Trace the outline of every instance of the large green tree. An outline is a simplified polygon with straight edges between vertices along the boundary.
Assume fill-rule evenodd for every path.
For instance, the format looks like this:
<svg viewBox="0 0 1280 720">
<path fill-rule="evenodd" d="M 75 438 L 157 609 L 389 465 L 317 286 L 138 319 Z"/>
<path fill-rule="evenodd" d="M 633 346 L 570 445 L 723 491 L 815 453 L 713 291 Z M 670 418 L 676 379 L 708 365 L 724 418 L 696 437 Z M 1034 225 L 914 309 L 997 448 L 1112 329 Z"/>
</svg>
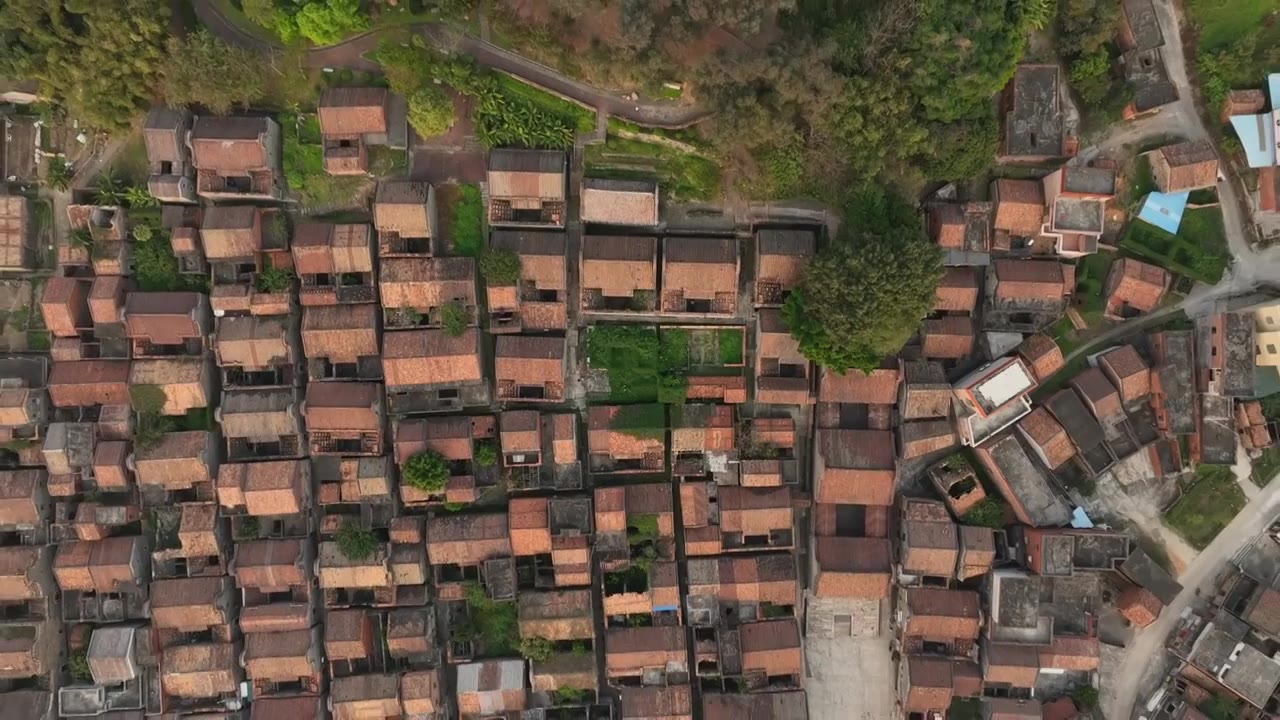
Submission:
<svg viewBox="0 0 1280 720">
<path fill-rule="evenodd" d="M 781 311 L 804 356 L 824 367 L 841 373 L 855 369 L 869 372 L 879 366 L 884 357 L 897 353 L 915 332 L 936 301 L 936 288 L 943 272 L 940 252 L 925 236 L 918 219 L 906 205 L 879 195 L 858 198 L 848 209 L 841 235 L 811 262 L 797 288 L 790 295 Z"/>
<path fill-rule="evenodd" d="M 149 99 L 156 83 L 168 31 L 169 3 L 162 0 L 5 0 L 0 3 L 0 75 L 39 81 L 45 93 L 83 125 L 108 131 L 125 127 Z"/>
<path fill-rule="evenodd" d="M 264 67 L 261 58 L 248 50 L 228 45 L 203 29 L 189 35 L 185 39 L 171 38 L 168 44 L 168 56 L 163 69 L 165 97 L 171 105 L 201 104 L 218 114 L 227 114 L 236 106 L 245 107 L 262 97 L 265 83 Z"/>
</svg>

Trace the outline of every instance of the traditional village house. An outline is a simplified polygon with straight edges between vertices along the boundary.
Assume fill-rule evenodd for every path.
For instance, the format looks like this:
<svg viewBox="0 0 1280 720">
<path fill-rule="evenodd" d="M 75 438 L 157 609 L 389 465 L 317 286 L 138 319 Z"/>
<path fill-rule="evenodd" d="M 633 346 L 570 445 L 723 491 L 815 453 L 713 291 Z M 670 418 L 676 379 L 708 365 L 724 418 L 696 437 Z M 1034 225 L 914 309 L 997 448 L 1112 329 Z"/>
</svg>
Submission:
<svg viewBox="0 0 1280 720">
<path fill-rule="evenodd" d="M 565 339 L 557 337 L 522 336 L 501 336 L 496 339 L 494 372 L 498 399 L 503 401 L 548 402 L 558 402 L 564 399 L 566 377 L 565 358 Z"/>
<path fill-rule="evenodd" d="M 897 401 L 902 372 L 896 361 L 889 366 L 883 366 L 868 373 L 853 371 L 842 374 L 824 369 L 820 376 L 817 412 L 817 423 L 819 428 L 890 430 L 893 406 Z M 864 414 L 867 418 L 861 422 L 844 420 L 846 415 L 857 417 Z M 863 409 L 856 406 L 866 406 L 865 413 L 857 412 Z"/>
<path fill-rule="evenodd" d="M 582 222 L 608 226 L 653 227 L 659 224 L 659 190 L 657 182 L 652 180 L 636 180 L 586 177 L 582 180 L 580 213 Z"/>
<path fill-rule="evenodd" d="M 1061 71 L 1056 64 L 1020 64 L 1000 98 L 1001 115 L 998 161 L 1004 163 L 1041 163 L 1075 155 L 1076 141 L 1066 135 L 1062 102 Z"/>
<path fill-rule="evenodd" d="M 816 253 L 816 234 L 811 230 L 759 229 L 756 234 L 756 248 L 754 298 L 756 307 L 780 307 L 800 279 L 806 266 Z"/>
<path fill-rule="evenodd" d="M 143 711 L 145 688 L 158 686 L 159 680 L 154 665 L 140 665 L 141 644 L 147 641 L 150 633 L 145 629 L 132 626 L 119 625 L 94 628 L 88 637 L 87 648 L 82 648 L 89 672 L 89 678 L 75 678 L 76 684 L 60 688 L 58 695 L 58 712 L 64 716 L 89 715 L 103 715 L 111 711 Z"/>
<path fill-rule="evenodd" d="M 813 403 L 813 365 L 799 352 L 798 343 L 790 333 L 779 310 L 761 308 L 757 313 L 756 339 L 757 343 L 755 372 L 756 376 L 756 400 L 761 403 L 789 405 L 807 405 Z"/>
<path fill-rule="evenodd" d="M 1095 367 L 1086 369 L 1073 377 L 1070 383 L 1085 404 L 1096 418 L 1103 420 L 1115 417 L 1123 413 L 1122 399 L 1115 386 L 1101 369 Z"/>
<path fill-rule="evenodd" d="M 386 376 L 389 410 L 396 414 L 457 410 L 467 406 L 481 405 L 489 403 L 489 392 L 482 367 L 480 330 L 468 327 L 459 336 L 452 336 L 442 329 L 401 330 L 384 335 L 383 368 Z"/>
<path fill-rule="evenodd" d="M 990 190 L 995 209 L 993 224 L 994 230 L 1020 238 L 1035 238 L 1042 229 L 1045 210 L 1044 187 L 1039 181 L 1001 178 L 992 181 Z"/>
<path fill-rule="evenodd" d="M 241 593 L 241 611 L 240 620 L 242 631 L 249 632 L 248 624 L 263 629 L 297 629 L 299 623 L 303 629 L 310 626 L 310 592 L 315 556 L 311 544 L 302 538 L 272 538 L 243 541 L 236 543 L 234 557 L 229 571 L 235 578 Z"/>
<path fill-rule="evenodd" d="M 303 306 L 375 302 L 378 298 L 374 274 L 374 251 L 370 226 L 366 224 L 306 222 L 298 225 L 294 231 L 291 248 L 294 269 L 300 280 L 299 299 Z"/>
<path fill-rule="evenodd" d="M 938 501 L 915 499 L 903 499 L 901 503 L 899 570 L 898 576 L 900 584 L 941 583 L 945 585 L 955 574 L 959 548 L 956 527 L 943 504 Z"/>
<path fill-rule="evenodd" d="M 1053 339 L 1043 333 L 1036 333 L 1026 338 L 1016 349 L 1016 353 L 1025 363 L 1032 373 L 1037 382 L 1043 382 L 1064 367 L 1064 360 L 1061 350 Z"/>
<path fill-rule="evenodd" d="M 976 332 L 974 321 L 970 316 L 944 316 L 946 317 L 926 319 L 922 322 L 920 332 L 921 355 L 926 358 L 944 361 L 946 365 L 953 366 L 972 353 Z"/>
<path fill-rule="evenodd" d="M 946 714 L 954 697 L 970 697 L 982 695 L 983 678 L 976 664 L 968 661 L 922 655 L 907 655 L 902 658 L 898 666 L 898 702 L 908 717 L 933 717 Z"/>
<path fill-rule="evenodd" d="M 1218 157 L 1212 143 L 1206 140 L 1183 142 L 1164 146 L 1147 153 L 1156 185 L 1163 193 L 1175 193 L 1215 186 L 1218 180 Z"/>
<path fill-rule="evenodd" d="M 642 557 L 646 560 L 662 559 L 675 560 L 674 507 L 670 485 L 651 483 L 609 487 L 597 487 L 594 493 L 595 535 L 595 550 L 601 558 L 601 567 L 607 573 L 630 567 L 634 558 Z"/>
<path fill-rule="evenodd" d="M 123 275 L 128 273 L 130 246 L 125 242 L 129 236 L 129 223 L 124 208 L 117 205 L 73 204 L 67 206 L 67 217 L 74 242 L 59 244 L 57 261 L 59 266 L 91 266 L 94 275 Z"/>
<path fill-rule="evenodd" d="M 348 380 L 352 379 L 367 380 L 381 379 L 383 371 L 380 356 L 377 313 L 373 304 L 323 306 L 304 308 L 301 332 L 302 345 L 307 359 L 309 377 L 313 380 L 334 379 Z"/>
<path fill-rule="evenodd" d="M 323 145 L 323 161 L 326 172 L 333 175 L 363 175 L 368 164 L 367 144 L 384 144 L 389 130 L 388 108 L 391 96 L 387 89 L 374 87 L 331 87 L 322 91 L 317 110 Z"/>
<path fill-rule="evenodd" d="M 468 720 L 493 717 L 511 717 L 521 714 L 527 706 L 528 701 L 525 680 L 525 664 L 523 659 L 501 659 L 460 664 L 457 668 L 457 708 L 462 717 Z"/>
<path fill-rule="evenodd" d="M 693 720 L 693 691 L 688 683 L 669 685 L 637 687 L 618 687 L 620 720 Z"/>
<path fill-rule="evenodd" d="M 995 560 L 996 549 L 995 544 L 995 533 L 991 528 L 969 525 L 959 525 L 960 551 L 957 570 L 957 579 L 963 581 L 986 574 L 991 570 Z"/>
<path fill-rule="evenodd" d="M 664 466 L 666 450 L 663 438 L 666 424 L 665 409 L 660 405 L 633 405 L 629 406 L 592 406 L 587 409 L 589 470 L 593 473 L 638 473 L 661 472 Z"/>
<path fill-rule="evenodd" d="M 281 129 L 274 119 L 267 117 L 225 117 L 197 116 L 188 137 L 192 163 L 196 172 L 196 193 L 202 197 L 215 200 L 272 200 L 281 198 L 283 182 L 279 171 L 281 156 Z"/>
<path fill-rule="evenodd" d="M 643 684 L 673 684 L 687 681 L 689 672 L 686 650 L 686 635 L 683 628 L 676 626 L 655 626 L 647 627 L 607 628 L 604 639 L 606 676 L 610 682 L 621 686 Z"/>
<path fill-rule="evenodd" d="M 519 632 L 522 638 L 538 637 L 555 642 L 584 641 L 588 643 L 594 639 L 595 631 L 590 590 L 585 588 L 538 592 L 523 592 L 518 597 Z"/>
<path fill-rule="evenodd" d="M 381 455 L 383 446 L 383 401 L 381 384 L 358 382 L 313 382 L 308 385 L 303 410 L 307 426 L 311 454 L 367 455 L 374 456 Z"/>
<path fill-rule="evenodd" d="M 945 373 L 941 364 L 921 361 L 904 363 L 902 371 L 904 381 L 901 386 L 899 405 L 902 421 L 898 429 L 898 439 L 903 459 L 909 459 L 937 452 L 957 444 L 957 439 L 950 419 L 952 394 L 951 387 L 945 380 Z"/>
<path fill-rule="evenodd" d="M 612 626 L 623 624 L 631 617 L 648 618 L 654 624 L 672 617 L 678 622 L 681 617 L 681 600 L 676 563 L 672 560 L 650 560 L 645 568 L 643 561 L 620 570 L 616 569 L 603 573 L 602 607 L 607 623 Z M 610 567 L 616 566 L 622 553 L 614 552 Z M 708 611 L 710 619 L 718 619 L 717 613 Z M 668 537 L 664 542 L 674 542 L 674 537 Z M 696 561 L 711 560 L 715 558 L 700 558 Z"/>
<path fill-rule="evenodd" d="M 899 606 L 902 610 L 900 636 L 903 652 L 911 654 L 934 654 L 952 657 L 970 657 L 976 649 L 982 623 L 979 596 L 977 592 L 966 590 L 953 590 L 931 587 L 913 587 L 901 589 Z"/>
<path fill-rule="evenodd" d="M 455 321 L 452 314 L 463 318 L 465 326 L 475 325 L 478 305 L 475 286 L 476 278 L 475 259 L 466 257 L 395 257 L 383 259 L 380 265 L 378 281 L 385 325 L 390 329 L 423 326 L 439 327 Z"/>
<path fill-rule="evenodd" d="M 520 261 L 520 275 L 515 285 L 505 285 L 486 279 L 490 332 L 518 332 L 522 330 L 564 330 L 567 326 L 567 283 L 566 238 L 565 233 L 510 230 L 495 230 L 490 235 L 490 247 L 494 252 L 513 252 Z"/>
<path fill-rule="evenodd" d="M 799 463 L 796 454 L 796 434 L 794 420 L 789 417 L 757 417 L 748 422 L 745 434 L 738 439 L 741 444 L 739 451 L 740 459 L 738 481 L 743 487 L 773 487 L 796 484 L 799 480 Z"/>
<path fill-rule="evenodd" d="M 210 302 L 215 312 L 238 314 L 285 314 L 289 312 L 290 299 L 287 292 L 262 292 L 255 285 L 258 274 L 269 268 L 287 268 L 293 263 L 288 248 L 287 223 L 279 211 L 250 206 L 211 206 L 204 212 L 200 232 L 200 240 L 212 280 Z"/>
<path fill-rule="evenodd" d="M 440 669 L 432 669 L 411 671 L 400 676 L 400 694 L 402 709 L 407 720 L 442 720 L 447 717 L 451 711 L 451 703 L 446 703 L 441 689 Z"/>
<path fill-rule="evenodd" d="M 52 574 L 61 593 L 62 621 L 101 623 L 140 619 L 147 617 L 148 584 L 151 578 L 151 565 L 144 538 L 136 537 L 108 537 L 92 541 L 77 541 L 58 545 L 53 557 Z"/>
<path fill-rule="evenodd" d="M 1121 401 L 1126 405 L 1143 399 L 1149 396 L 1151 388 L 1151 372 L 1147 364 L 1138 354 L 1132 345 L 1123 345 L 1100 354 L 1097 358 L 1097 367 L 1119 391 Z"/>
<path fill-rule="evenodd" d="M 124 321 L 125 300 L 130 280 L 119 276 L 100 276 L 93 279 L 88 296 L 88 309 L 93 325 L 95 335 L 109 335 L 116 331 Z"/>
<path fill-rule="evenodd" d="M 297 320 L 290 316 L 228 316 L 218 318 L 212 342 L 217 363 L 221 371 L 225 397 L 235 389 L 259 387 L 292 387 L 301 378 L 301 369 L 296 350 L 299 341 Z"/>
<path fill-rule="evenodd" d="M 389 544 L 379 542 L 370 555 L 359 559 L 350 558 L 343 553 L 336 542 L 327 540 L 319 542 L 317 572 L 320 587 L 324 592 L 325 607 L 338 608 L 358 605 L 385 604 L 389 603 L 394 592 L 389 562 Z"/>
<path fill-rule="evenodd" d="M 1018 432 L 1049 470 L 1056 470 L 1076 455 L 1076 449 L 1066 431 L 1044 406 L 1035 409 L 1017 424 Z"/>
<path fill-rule="evenodd" d="M 426 548 L 437 588 L 483 579 L 487 594 L 493 599 L 511 599 L 516 592 L 512 542 L 509 529 L 509 520 L 506 512 L 493 512 L 477 515 L 452 515 L 434 518 L 427 528 Z"/>
<path fill-rule="evenodd" d="M 1157 425 L 1161 432 L 1174 435 L 1183 435 L 1195 433 L 1197 426 L 1195 397 L 1195 349 L 1192 333 L 1188 331 L 1172 331 L 1164 330 L 1149 335 L 1154 363 L 1152 382 L 1152 406 L 1155 412 Z"/>
<path fill-rule="evenodd" d="M 732 485 L 718 486 L 714 483 L 685 481 L 680 487 L 687 551 L 690 555 L 718 554 L 738 550 L 788 549 L 794 545 L 794 523 L 790 487 L 746 488 Z"/>
<path fill-rule="evenodd" d="M 588 234 L 583 236 L 580 259 L 580 295 L 581 309 L 585 312 L 650 312 L 657 308 L 657 239 L 650 237 L 628 236 L 605 236 Z"/>
<path fill-rule="evenodd" d="M 1010 426 L 1031 410 L 1029 394 L 1038 386 L 1030 366 L 1018 357 L 1004 357 L 974 371 L 955 383 L 953 387 L 958 430 L 963 445 L 978 446 L 997 433 Z"/>
<path fill-rule="evenodd" d="M 1246 450 L 1265 449 L 1273 444 L 1269 429 L 1269 421 L 1264 416 L 1260 403 L 1256 400 L 1235 405 L 1235 427 Z"/>
<path fill-rule="evenodd" d="M 812 590 L 818 599 L 880 599 L 888 597 L 891 585 L 892 569 L 889 541 L 881 537 L 815 537 L 816 572 Z M 837 621 L 841 619 L 840 604 L 824 603 L 810 610 L 809 627 L 817 626 L 824 629 L 816 631 L 822 636 L 849 634 L 849 627 L 840 627 Z"/>
<path fill-rule="evenodd" d="M 1106 204 L 1115 193 L 1116 172 L 1110 168 L 1079 166 L 1065 166 L 1043 178 L 1045 198 L 1048 208 L 1042 236 L 1055 243 L 1054 250 L 1061 257 L 1076 258 L 1097 252 L 1098 243 L 1104 229 Z"/>
<path fill-rule="evenodd" d="M 225 392 L 221 405 L 214 413 L 226 442 L 228 459 L 232 461 L 297 457 L 301 454 L 305 440 L 303 429 L 301 405 L 296 389 L 287 388 L 251 388 Z"/>
<path fill-rule="evenodd" d="M 172 506 L 150 508 L 156 522 L 151 535 L 152 571 L 155 577 L 176 578 L 199 577 L 222 577 L 226 571 L 226 560 L 230 541 L 224 524 L 219 522 L 218 506 L 212 502 L 190 502 Z"/>
<path fill-rule="evenodd" d="M 955 454 L 931 466 L 928 470 L 928 475 L 935 489 L 955 517 L 962 519 L 975 505 L 986 497 L 985 493 L 974 469 L 963 455 Z"/>
<path fill-rule="evenodd" d="M 399 608 L 388 613 L 387 617 L 386 642 L 388 654 L 395 660 L 405 665 L 436 664 L 439 659 L 439 649 L 436 643 L 436 622 L 434 609 L 429 607 Z"/>
<path fill-rule="evenodd" d="M 706 315 L 734 315 L 737 311 L 739 264 L 737 240 L 730 238 L 708 238 L 666 237 L 663 241 L 661 312 Z"/>
<path fill-rule="evenodd" d="M 517 571 L 522 574 L 531 572 L 535 587 L 563 587 L 590 584 L 590 544 L 583 541 L 592 531 L 592 511 L 589 499 L 578 497 L 554 497 L 550 498 L 512 498 L 508 507 L 512 548 L 517 560 Z"/>
<path fill-rule="evenodd" d="M 175 357 L 162 359 L 136 359 L 130 364 L 129 375 L 130 391 L 136 405 L 146 407 L 148 411 L 170 416 L 185 415 L 191 410 L 210 407 L 215 399 L 213 393 L 214 388 L 213 367 L 205 357 Z M 153 401 L 158 406 L 151 409 Z"/>
<path fill-rule="evenodd" d="M 1065 430 L 1079 452 L 1079 458 L 1091 473 L 1100 473 L 1115 461 L 1114 451 L 1106 444 L 1106 433 L 1098 421 L 1086 406 L 1077 393 L 1065 389 L 1058 391 L 1043 404 Z M 1097 400 L 1095 406 L 1105 411 L 1119 406 L 1119 398 L 1105 378 L 1100 377 L 1101 384 L 1106 384 L 1095 396 Z"/>
<path fill-rule="evenodd" d="M 894 484 L 897 476 L 897 467 L 892 435 L 889 431 L 825 429 L 818 431 L 815 456 L 816 500 L 820 503 L 851 505 L 870 505 L 887 506 L 892 504 Z"/>
<path fill-rule="evenodd" d="M 1111 265 L 1103 291 L 1105 301 L 1104 313 L 1109 319 L 1122 320 L 1152 311 L 1158 307 L 1170 284 L 1170 275 L 1162 268 L 1131 258 L 1119 258 Z"/>
<path fill-rule="evenodd" d="M 324 650 L 330 677 L 335 679 L 369 672 L 381 658 L 381 649 L 374 647 L 375 632 L 381 632 L 381 615 L 363 608 L 329 610 L 325 613 L 324 626 Z"/>
<path fill-rule="evenodd" d="M 728 619 L 745 622 L 781 615 L 794 615 L 799 603 L 795 557 L 789 553 L 763 553 L 726 555 L 717 557 L 690 557 L 687 561 L 689 590 L 685 601 L 691 626 L 716 626 Z"/>
<path fill-rule="evenodd" d="M 170 245 L 178 265 L 178 272 L 183 275 L 198 276 L 209 276 L 209 267 L 200 237 L 199 222 L 195 226 L 185 227 L 174 227 L 170 232 Z"/>
<path fill-rule="evenodd" d="M 515 225 L 520 226 L 564 227 L 567 218 L 565 208 L 567 171 L 565 154 L 559 151 L 503 148 L 490 151 L 487 172 L 488 196 L 488 221 L 491 226 Z"/>
<path fill-rule="evenodd" d="M 276 694 L 287 695 L 299 692 L 314 693 L 320 690 L 322 668 L 320 626 L 274 631 L 245 632 L 244 649 L 240 662 L 253 686 L 255 698 Z M 304 615 L 293 622 L 303 621 Z"/>
<path fill-rule="evenodd" d="M 49 677 L 50 673 L 57 672 L 61 662 L 60 632 L 53 622 L 14 621 L 0 624 L 0 634 L 4 634 L 0 646 L 0 681 L 13 691 L 26 687 L 50 686 L 58 677 Z M 5 712 L 22 712 L 22 707 L 11 707 L 6 701 Z M 0 700 L 6 698 L 7 694 L 0 694 Z"/>
<path fill-rule="evenodd" d="M 961 314 L 971 314 L 977 306 L 979 286 L 979 274 L 977 268 L 969 267 L 947 267 L 939 282 L 935 304 L 933 309 L 934 313 Z"/>
<path fill-rule="evenodd" d="M 926 222 L 928 235 L 944 252 L 944 264 L 950 266 L 979 264 L 988 260 L 991 247 L 993 202 L 971 202 L 961 204 L 942 202 L 928 204 L 926 212 Z"/>
<path fill-rule="evenodd" d="M 144 124 L 143 137 L 149 165 L 148 192 L 162 203 L 192 203 L 196 201 L 196 195 L 190 149 L 187 145 L 187 135 L 192 125 L 192 114 L 184 108 L 157 107 L 149 111 Z"/>
<path fill-rule="evenodd" d="M 495 425 L 492 416 L 449 416 L 436 418 L 419 418 L 396 421 L 393 425 L 394 458 L 397 464 L 402 466 L 414 456 L 424 452 L 432 452 L 441 456 L 449 465 L 450 475 L 441 491 L 431 492 L 401 482 L 399 487 L 401 500 L 406 507 L 417 507 L 440 502 L 466 503 L 475 501 L 483 491 L 496 485 L 499 481 L 496 458 L 492 464 L 482 465 L 477 457 L 477 451 L 486 446 L 494 450 Z"/>
<path fill-rule="evenodd" d="M 399 256 L 429 256 L 433 254 L 432 242 L 435 235 L 436 221 L 436 204 L 434 187 L 422 181 L 380 181 L 373 207 L 373 221 L 378 234 L 379 257 L 384 259 Z"/>
<path fill-rule="evenodd" d="M 672 474 L 683 477 L 705 476 L 709 474 L 717 478 L 732 478 L 728 460 L 736 457 L 734 412 L 732 406 L 724 405 L 688 404 L 670 406 Z"/>
<path fill-rule="evenodd" d="M 799 626 L 795 618 L 778 618 L 746 623 L 737 628 L 741 656 L 742 676 L 748 689 L 758 691 L 801 687 L 803 666 Z"/>
<path fill-rule="evenodd" d="M 1019 259 L 994 260 L 987 273 L 986 288 L 986 301 L 983 325 L 988 330 L 1033 333 L 1061 318 L 1066 306 L 1066 299 L 1074 290 L 1074 267 L 1053 261 Z"/>
<path fill-rule="evenodd" d="M 202 356 L 206 348 L 205 340 L 212 328 L 207 295 L 191 292 L 130 292 L 127 297 L 124 312 L 125 329 L 132 346 L 132 358 L 163 358 L 177 356 Z"/>
<path fill-rule="evenodd" d="M 328 701 L 328 708 L 335 720 L 362 720 L 366 718 L 396 718 L 400 716 L 399 679 L 396 674 L 365 674 L 334 679 L 330 686 Z"/>
<path fill-rule="evenodd" d="M 130 362 L 126 360 L 80 360 L 53 363 L 47 386 L 50 403 L 55 408 L 88 408 L 104 406 L 130 406 L 129 386 Z"/>
<path fill-rule="evenodd" d="M 267 697 L 257 698 L 251 703 L 249 720 L 276 720 L 287 717 L 302 720 L 321 720 L 324 716 L 326 703 L 325 698 L 317 695 L 299 695 L 282 697 Z"/>
<path fill-rule="evenodd" d="M 768 718 L 776 720 L 808 717 L 806 693 L 802 691 L 778 691 L 773 692 L 750 694 L 736 694 L 705 692 L 701 693 L 703 717 L 706 720 L 741 720 L 741 718 Z"/>
<path fill-rule="evenodd" d="M 1031 458 L 1031 454 L 1015 433 L 1005 433 L 974 449 L 975 455 L 998 490 L 1011 507 L 1018 520 L 1025 524 L 1035 526 L 1054 526 L 1066 524 L 1070 521 L 1070 510 L 1066 503 L 1050 484 L 1049 478 Z"/>
<path fill-rule="evenodd" d="M 308 519 L 311 502 L 312 475 L 310 463 L 305 460 L 277 460 L 253 463 L 224 463 L 218 470 L 216 485 L 217 497 L 224 513 L 232 517 L 232 532 L 239 539 L 251 538 L 258 535 L 272 537 L 308 535 L 310 530 Z"/>
<path fill-rule="evenodd" d="M 0 270 L 8 272 L 22 272 L 31 270 L 36 253 L 34 245 L 35 239 L 30 229 L 32 225 L 29 201 L 25 196 L 7 193 L 7 189 L 0 193 Z"/>
<path fill-rule="evenodd" d="M 131 466 L 136 474 L 139 486 L 145 494 L 149 488 L 167 493 L 169 497 L 182 501 L 213 500 L 213 481 L 218 471 L 219 455 L 215 446 L 215 435 L 206 431 L 184 431 L 164 434 L 158 443 L 149 447 L 135 447 Z"/>
<path fill-rule="evenodd" d="M 185 636 L 210 636 L 216 641 L 229 643 L 232 636 L 231 624 L 235 607 L 231 579 L 225 576 L 155 579 L 150 586 L 151 625 L 155 631 L 161 631 L 161 646 L 179 641 Z"/>
<path fill-rule="evenodd" d="M 40 310 L 45 326 L 54 338 L 79 338 L 81 334 L 91 331 L 94 325 L 90 312 L 88 297 L 91 286 L 90 281 L 81 278 L 57 276 L 49 278 L 45 283 L 40 300 Z"/>
<path fill-rule="evenodd" d="M 576 489 L 581 487 L 581 469 L 577 457 L 577 415 L 562 413 L 541 415 L 535 410 L 508 410 L 501 414 L 499 439 L 503 466 L 511 489 Z"/>
<path fill-rule="evenodd" d="M 1255 363 L 1257 344 L 1255 337 L 1255 321 L 1251 312 L 1225 312 L 1213 314 L 1197 322 L 1196 337 L 1200 347 L 1197 356 L 1208 371 L 1206 390 L 1211 394 L 1241 398 L 1252 398 L 1256 395 L 1255 380 Z"/>
<path fill-rule="evenodd" d="M 9 545 L 0 548 L 0 606 L 8 618 L 41 618 L 48 617 L 52 608 L 52 601 L 58 591 L 66 592 L 55 580 L 51 558 L 54 552 L 47 546 Z"/>
</svg>

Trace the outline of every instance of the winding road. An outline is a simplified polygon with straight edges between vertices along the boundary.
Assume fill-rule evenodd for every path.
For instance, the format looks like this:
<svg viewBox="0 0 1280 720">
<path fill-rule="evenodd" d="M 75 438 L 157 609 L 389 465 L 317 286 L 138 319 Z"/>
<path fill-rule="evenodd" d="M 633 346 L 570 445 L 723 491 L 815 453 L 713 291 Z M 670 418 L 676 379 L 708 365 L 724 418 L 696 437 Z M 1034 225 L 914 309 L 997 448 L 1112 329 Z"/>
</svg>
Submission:
<svg viewBox="0 0 1280 720">
<path fill-rule="evenodd" d="M 590 108 L 641 126 L 674 129 L 690 126 L 708 117 L 710 113 L 702 108 L 665 101 L 643 100 L 631 101 L 619 95 L 581 83 L 547 66 L 510 52 L 476 37 L 458 32 L 442 23 L 422 23 L 407 27 L 411 32 L 420 33 L 429 43 L 442 50 L 470 56 L 479 64 L 511 75 L 527 83 L 570 99 Z M 377 71 L 378 65 L 364 56 L 376 47 L 384 32 L 375 30 L 346 40 L 339 44 L 306 50 L 306 65 L 313 68 L 347 68 L 364 71 Z M 194 5 L 197 16 L 211 32 L 226 43 L 261 53 L 274 52 L 283 48 L 246 32 L 223 14 L 213 0 L 195 0 Z"/>
</svg>

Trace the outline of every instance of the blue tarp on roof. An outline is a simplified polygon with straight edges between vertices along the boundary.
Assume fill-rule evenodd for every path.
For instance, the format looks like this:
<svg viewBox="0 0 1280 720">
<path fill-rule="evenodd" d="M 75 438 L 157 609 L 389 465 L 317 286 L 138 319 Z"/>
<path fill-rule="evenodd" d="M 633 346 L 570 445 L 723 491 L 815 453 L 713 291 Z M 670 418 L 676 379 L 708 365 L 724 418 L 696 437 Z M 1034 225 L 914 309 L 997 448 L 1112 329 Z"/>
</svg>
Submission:
<svg viewBox="0 0 1280 720">
<path fill-rule="evenodd" d="M 1255 168 L 1274 166 L 1278 164 L 1275 119 L 1272 113 L 1265 112 L 1261 114 L 1231 116 L 1230 121 L 1238 136 L 1250 167 Z M 1268 86 L 1272 110 L 1280 110 L 1280 73 L 1273 73 L 1268 76 Z"/>
<path fill-rule="evenodd" d="M 1171 234 L 1176 234 L 1179 228 L 1189 196 L 1189 192 L 1165 193 L 1153 191 L 1148 196 L 1139 215 L 1140 219 Z"/>
<path fill-rule="evenodd" d="M 1073 511 L 1071 524 L 1073 528 L 1082 529 L 1092 529 L 1094 524 L 1087 514 L 1083 507 L 1078 506 Z"/>
</svg>

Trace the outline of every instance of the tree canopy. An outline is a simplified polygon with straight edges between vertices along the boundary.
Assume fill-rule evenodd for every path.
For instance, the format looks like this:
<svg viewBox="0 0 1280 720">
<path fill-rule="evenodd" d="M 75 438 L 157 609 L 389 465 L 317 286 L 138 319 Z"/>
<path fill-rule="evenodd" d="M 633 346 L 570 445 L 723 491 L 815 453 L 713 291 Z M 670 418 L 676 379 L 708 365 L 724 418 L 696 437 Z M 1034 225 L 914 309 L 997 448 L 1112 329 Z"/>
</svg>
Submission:
<svg viewBox="0 0 1280 720">
<path fill-rule="evenodd" d="M 407 118 L 409 123 L 420 137 L 430 137 L 442 134 L 449 130 L 455 122 L 455 113 L 452 101 L 444 91 L 432 84 L 426 84 L 412 91 L 407 98 Z"/>
<path fill-rule="evenodd" d="M 158 78 L 165 40 L 168 35 L 169 3 L 158 0 L 6 0 L 0 4 L 0 75 L 37 80 L 54 102 L 64 107 L 68 114 L 89 127 L 108 131 L 122 129 L 149 99 Z"/>
<path fill-rule="evenodd" d="M 859 198 L 847 213 L 840 237 L 825 248 L 809 265 L 797 288 L 789 296 L 781 311 L 803 355 L 821 366 L 842 373 L 855 369 L 868 372 L 879 366 L 884 357 L 897 353 L 913 334 L 935 303 L 937 285 L 943 273 L 940 252 L 924 235 L 919 222 L 905 205 L 882 197 Z"/>
<path fill-rule="evenodd" d="M 262 59 L 247 49 L 229 46 L 202 28 L 183 39 L 171 38 L 168 43 L 168 55 L 163 69 L 165 97 L 171 105 L 202 104 L 215 114 L 227 114 L 235 107 L 246 107 L 263 96 L 265 83 Z"/>
</svg>

